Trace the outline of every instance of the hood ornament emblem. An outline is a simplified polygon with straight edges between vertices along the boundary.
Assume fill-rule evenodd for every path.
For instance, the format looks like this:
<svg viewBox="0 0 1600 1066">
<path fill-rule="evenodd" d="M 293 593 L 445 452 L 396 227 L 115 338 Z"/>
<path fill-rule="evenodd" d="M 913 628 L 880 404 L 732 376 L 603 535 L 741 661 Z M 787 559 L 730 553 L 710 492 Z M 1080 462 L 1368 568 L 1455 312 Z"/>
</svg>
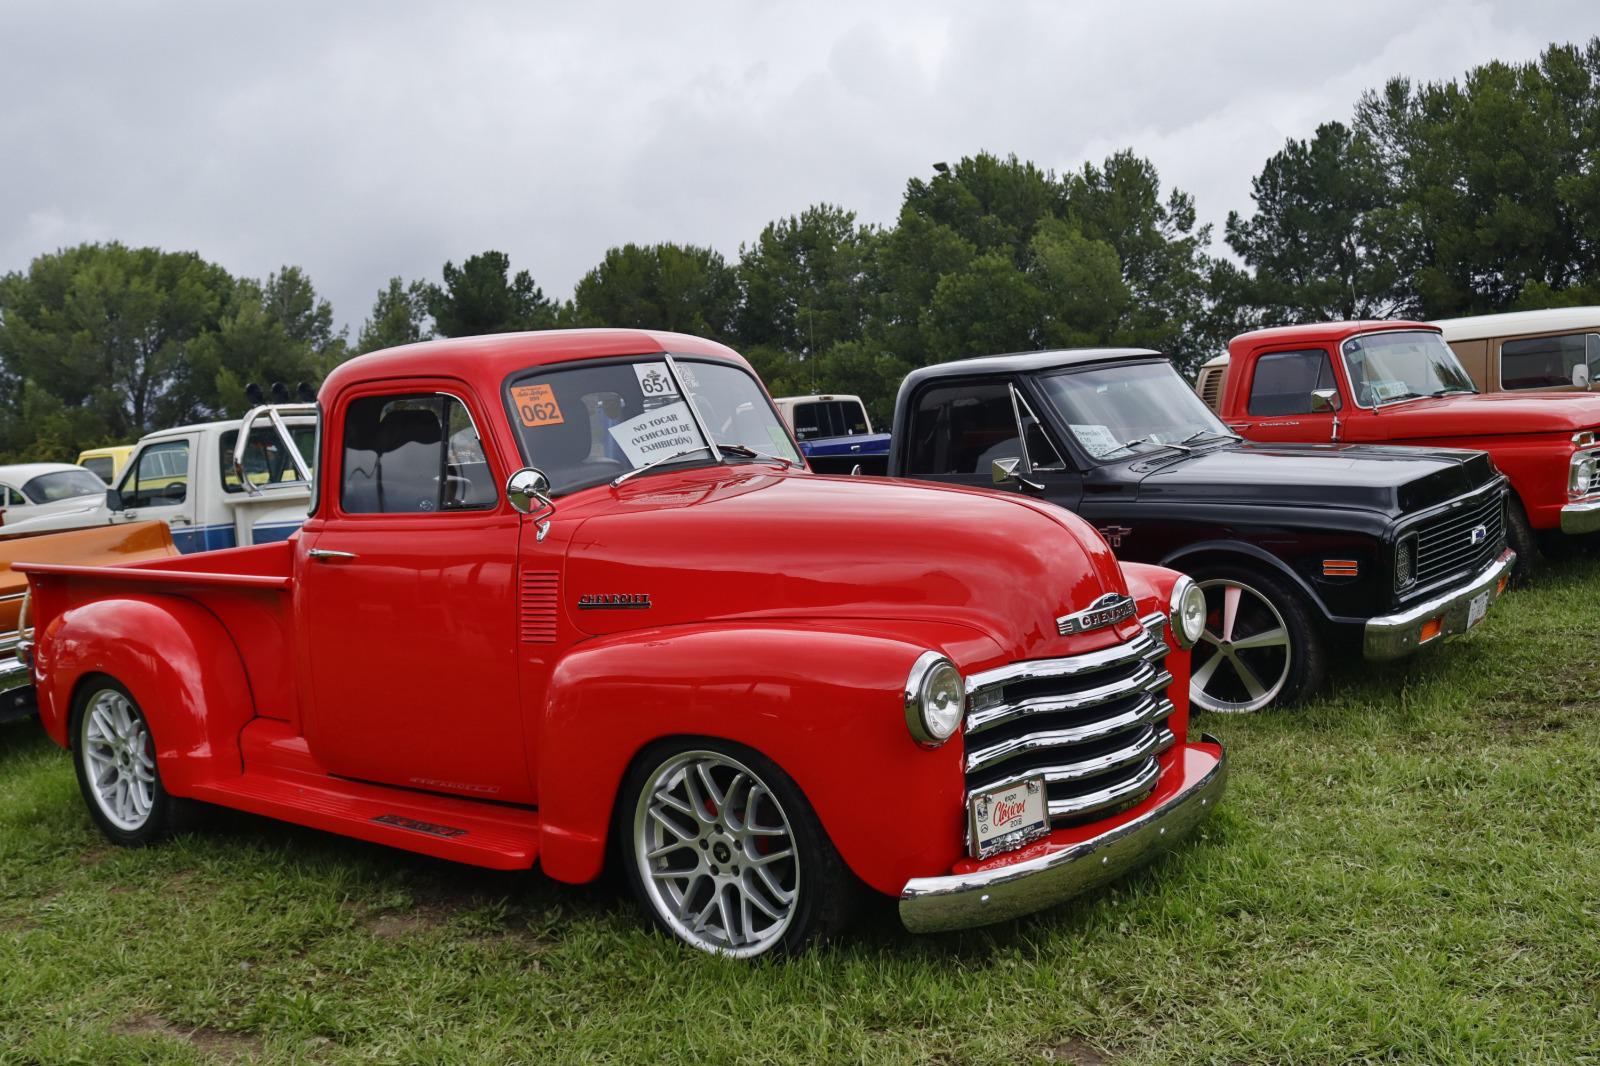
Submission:
<svg viewBox="0 0 1600 1066">
<path fill-rule="evenodd" d="M 1060 636 L 1068 636 L 1111 626 L 1134 617 L 1137 611 L 1134 599 L 1122 594 L 1113 592 L 1101 596 L 1082 611 L 1055 619 Z"/>
</svg>

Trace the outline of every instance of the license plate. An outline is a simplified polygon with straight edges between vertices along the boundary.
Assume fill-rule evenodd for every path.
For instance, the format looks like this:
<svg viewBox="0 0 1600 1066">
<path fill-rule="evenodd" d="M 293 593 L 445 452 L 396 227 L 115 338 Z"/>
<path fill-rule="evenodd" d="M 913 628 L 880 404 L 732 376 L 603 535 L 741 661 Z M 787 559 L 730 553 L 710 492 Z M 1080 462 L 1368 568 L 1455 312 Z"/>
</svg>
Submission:
<svg viewBox="0 0 1600 1066">
<path fill-rule="evenodd" d="M 1471 628 L 1481 621 L 1486 615 L 1489 598 L 1489 592 L 1485 590 L 1470 601 L 1467 623 L 1467 628 Z"/>
<path fill-rule="evenodd" d="M 1046 791 L 1042 777 L 1035 777 L 1019 783 L 977 793 L 969 801 L 970 836 L 974 857 L 981 859 L 1004 851 L 1011 850 L 1048 834 L 1049 826 Z"/>
</svg>

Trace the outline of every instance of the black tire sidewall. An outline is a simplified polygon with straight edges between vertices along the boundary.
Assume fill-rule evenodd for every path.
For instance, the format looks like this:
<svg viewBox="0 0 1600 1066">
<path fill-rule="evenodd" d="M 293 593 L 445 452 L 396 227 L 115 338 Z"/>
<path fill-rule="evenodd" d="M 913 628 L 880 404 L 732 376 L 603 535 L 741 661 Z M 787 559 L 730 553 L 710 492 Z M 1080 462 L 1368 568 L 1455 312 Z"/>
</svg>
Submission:
<svg viewBox="0 0 1600 1066">
<path fill-rule="evenodd" d="M 798 953 L 841 928 L 854 910 L 859 886 L 835 849 L 806 797 L 790 776 L 768 757 L 746 746 L 711 738 L 677 738 L 652 744 L 638 754 L 625 778 L 614 820 L 615 850 L 634 898 L 658 930 L 697 951 L 702 949 L 681 940 L 658 910 L 645 885 L 632 831 L 636 808 L 644 789 L 666 761 L 688 751 L 705 751 L 724 755 L 744 765 L 759 778 L 782 808 L 793 834 L 800 867 L 799 898 L 796 912 L 780 940 L 759 957 Z"/>
<path fill-rule="evenodd" d="M 1513 494 L 1507 502 L 1506 513 L 1506 533 L 1507 545 L 1518 554 L 1513 569 L 1513 585 L 1525 588 L 1534 583 L 1543 563 L 1543 554 L 1520 499 Z"/>
<path fill-rule="evenodd" d="M 1304 596 L 1284 579 L 1261 568 L 1243 565 L 1211 564 L 1187 572 L 1195 582 L 1227 580 L 1248 586 L 1267 599 L 1283 618 L 1291 642 L 1289 671 L 1281 691 L 1269 704 L 1252 713 L 1262 713 L 1277 708 L 1295 706 L 1304 702 L 1320 687 L 1325 674 L 1327 654 L 1325 636 Z"/>
<path fill-rule="evenodd" d="M 83 733 L 87 707 L 100 693 L 111 690 L 121 693 L 133 706 L 144 720 L 147 730 L 152 727 L 142 707 L 125 685 L 109 677 L 101 677 L 84 686 L 74 704 L 69 733 L 74 766 L 80 790 L 91 818 L 106 837 L 116 844 L 127 847 L 140 847 L 167 836 L 174 801 L 163 785 L 158 764 L 156 769 L 150 815 L 139 829 L 130 831 L 115 825 L 104 815 L 94 794 L 86 761 Z"/>
</svg>

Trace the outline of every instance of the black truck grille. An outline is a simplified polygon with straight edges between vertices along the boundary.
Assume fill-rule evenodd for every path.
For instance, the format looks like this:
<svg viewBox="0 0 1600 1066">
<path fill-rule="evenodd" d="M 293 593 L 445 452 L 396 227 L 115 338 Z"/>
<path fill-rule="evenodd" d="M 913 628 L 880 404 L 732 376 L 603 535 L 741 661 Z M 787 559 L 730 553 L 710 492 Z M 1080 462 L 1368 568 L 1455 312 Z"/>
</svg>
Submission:
<svg viewBox="0 0 1600 1066">
<path fill-rule="evenodd" d="M 1459 571 L 1476 572 L 1489 564 L 1505 547 L 1503 493 L 1497 485 L 1464 507 L 1452 510 L 1423 522 L 1416 527 L 1416 584 L 1426 585 Z M 1475 537 L 1475 531 L 1481 527 L 1484 533 Z"/>
<path fill-rule="evenodd" d="M 1129 642 L 1078 657 L 1015 662 L 969 678 L 965 761 L 967 794 L 1040 776 L 1044 777 L 1052 827 L 1077 824 L 1135 804 L 1154 790 L 1159 773 L 1156 757 L 1177 742 L 1166 721 L 1175 709 L 1165 694 L 1173 679 L 1161 663 L 1168 650 L 1161 631 L 1167 619 L 1158 615 L 1144 618 L 1145 631 Z"/>
</svg>

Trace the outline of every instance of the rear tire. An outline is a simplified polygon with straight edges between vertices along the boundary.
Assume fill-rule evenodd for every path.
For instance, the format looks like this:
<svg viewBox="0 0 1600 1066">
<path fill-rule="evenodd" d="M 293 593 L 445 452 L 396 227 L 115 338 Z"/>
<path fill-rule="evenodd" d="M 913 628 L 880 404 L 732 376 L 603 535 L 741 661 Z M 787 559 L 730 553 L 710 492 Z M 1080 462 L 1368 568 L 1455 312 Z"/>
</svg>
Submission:
<svg viewBox="0 0 1600 1066">
<path fill-rule="evenodd" d="M 1325 672 L 1326 650 L 1324 637 L 1304 597 L 1280 578 L 1252 568 L 1218 564 L 1199 567 L 1190 573 L 1207 597 L 1207 615 L 1204 633 L 1192 652 L 1190 693 L 1192 705 L 1214 713 L 1253 713 L 1274 706 L 1291 706 L 1305 701 L 1321 684 Z"/>
<path fill-rule="evenodd" d="M 70 732 L 76 776 L 91 817 L 108 839 L 121 846 L 136 847 L 147 845 L 190 825 L 196 808 L 193 803 L 170 795 L 162 783 L 147 719 L 127 688 L 111 678 L 103 677 L 86 686 L 75 703 Z"/>
<path fill-rule="evenodd" d="M 772 952 L 796 954 L 841 929 L 854 911 L 861 887 L 842 861 L 800 789 L 775 763 L 751 749 L 721 741 L 684 739 L 654 744 L 639 756 L 625 781 L 616 824 L 626 875 L 635 896 L 657 927 L 680 941 L 707 952 L 749 959 Z"/>
</svg>

